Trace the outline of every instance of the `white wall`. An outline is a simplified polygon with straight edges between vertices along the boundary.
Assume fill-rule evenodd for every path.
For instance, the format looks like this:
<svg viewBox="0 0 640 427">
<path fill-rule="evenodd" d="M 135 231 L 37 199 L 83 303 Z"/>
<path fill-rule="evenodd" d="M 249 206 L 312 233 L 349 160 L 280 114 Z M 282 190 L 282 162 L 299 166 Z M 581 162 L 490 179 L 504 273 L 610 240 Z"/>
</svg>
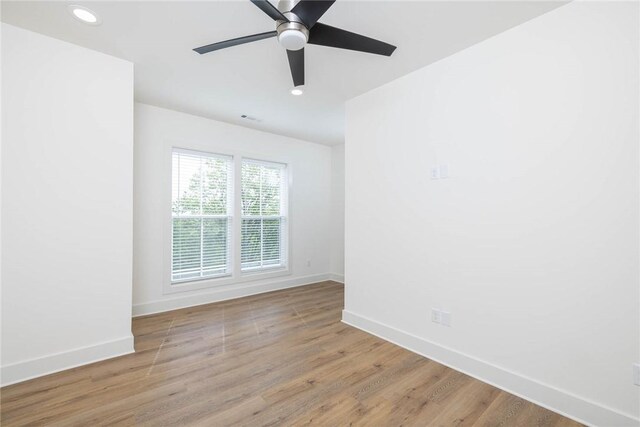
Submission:
<svg viewBox="0 0 640 427">
<path fill-rule="evenodd" d="M 345 166 L 344 160 L 345 152 L 345 145 L 332 146 L 331 181 L 331 237 L 330 260 L 330 270 L 333 279 L 342 282 L 344 281 L 344 228 Z"/>
<path fill-rule="evenodd" d="M 330 225 L 331 147 L 293 139 L 142 104 L 135 105 L 134 247 L 134 316 L 200 304 L 330 279 Z M 175 293 L 163 292 L 169 286 L 171 169 L 171 150 L 173 146 L 221 154 L 242 155 L 254 158 L 287 163 L 291 180 L 289 200 L 290 230 L 290 275 L 258 279 Z M 201 281 L 199 285 L 213 285 L 216 281 Z"/>
<path fill-rule="evenodd" d="M 133 351 L 131 331 L 132 251 L 133 67 L 131 63 L 2 23 L 2 266 L 2 383 L 6 384 L 100 359 Z"/>
<path fill-rule="evenodd" d="M 2 56 L 1 51 L 3 43 L 2 32 L 0 27 L 0 179 L 2 175 L 2 156 L 1 158 L 3 134 L 2 129 L 2 120 L 3 116 L 2 111 L 2 69 Z M 0 310 L 2 306 L 2 244 L 1 246 L 2 238 L 2 195 L 1 197 L 2 191 L 1 178 L 0 181 Z M 3 364 L 2 353 L 2 316 L 0 312 L 0 368 Z M 3 383 L 1 367 L 0 369 L 0 385 Z M 0 19 L 2 16 L 2 3 L 0 3 Z"/>
<path fill-rule="evenodd" d="M 598 425 L 637 425 L 640 414 L 640 388 L 632 382 L 632 363 L 640 361 L 639 257 L 638 2 L 574 2 L 348 102 L 346 128 L 346 301 L 345 320 L 573 417 Z M 430 322 L 430 308 L 438 307 L 452 312 L 453 324 L 450 329 Z M 430 180 L 430 166 L 449 163 L 450 179 Z"/>
</svg>

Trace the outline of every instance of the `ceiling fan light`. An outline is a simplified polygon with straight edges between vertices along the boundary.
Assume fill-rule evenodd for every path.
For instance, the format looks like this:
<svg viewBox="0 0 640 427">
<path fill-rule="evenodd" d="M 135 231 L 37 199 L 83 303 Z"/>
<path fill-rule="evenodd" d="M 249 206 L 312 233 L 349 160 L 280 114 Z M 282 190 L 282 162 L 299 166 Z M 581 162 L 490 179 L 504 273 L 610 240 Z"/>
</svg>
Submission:
<svg viewBox="0 0 640 427">
<path fill-rule="evenodd" d="M 285 49 L 295 51 L 302 49 L 305 45 L 307 41 L 306 35 L 302 32 L 298 30 L 292 29 L 288 29 L 281 32 L 278 36 L 278 41 Z"/>
</svg>

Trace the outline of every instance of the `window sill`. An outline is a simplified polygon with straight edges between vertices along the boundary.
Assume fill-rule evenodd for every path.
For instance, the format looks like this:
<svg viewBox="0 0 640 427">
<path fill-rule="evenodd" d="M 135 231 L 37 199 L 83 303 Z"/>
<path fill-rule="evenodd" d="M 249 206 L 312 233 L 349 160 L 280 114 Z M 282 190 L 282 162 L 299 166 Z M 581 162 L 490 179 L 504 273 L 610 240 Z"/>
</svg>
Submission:
<svg viewBox="0 0 640 427">
<path fill-rule="evenodd" d="M 207 281 L 214 281 L 222 279 L 228 279 L 233 276 L 230 274 L 219 274 L 221 275 L 216 275 L 205 277 L 198 277 L 182 279 L 175 280 L 171 280 L 170 285 L 173 286 L 179 286 L 182 284 L 187 284 L 196 282 Z"/>
<path fill-rule="evenodd" d="M 275 271 L 289 270 L 286 265 L 277 264 L 279 265 L 266 266 L 262 267 L 251 267 L 241 271 L 241 276 L 249 276 L 257 274 L 266 274 Z"/>
<path fill-rule="evenodd" d="M 287 266 L 274 266 L 273 268 L 242 272 L 238 275 L 227 275 L 210 278 L 205 278 L 187 279 L 173 282 L 169 281 L 165 286 L 163 294 L 169 294 L 217 288 L 222 286 L 237 285 L 250 282 L 281 277 L 290 275 L 292 273 Z"/>
<path fill-rule="evenodd" d="M 242 271 L 240 275 L 239 282 L 265 279 L 290 275 L 290 272 L 287 266 L 272 266 L 274 267 L 263 268 L 254 270 L 250 270 Z"/>
</svg>

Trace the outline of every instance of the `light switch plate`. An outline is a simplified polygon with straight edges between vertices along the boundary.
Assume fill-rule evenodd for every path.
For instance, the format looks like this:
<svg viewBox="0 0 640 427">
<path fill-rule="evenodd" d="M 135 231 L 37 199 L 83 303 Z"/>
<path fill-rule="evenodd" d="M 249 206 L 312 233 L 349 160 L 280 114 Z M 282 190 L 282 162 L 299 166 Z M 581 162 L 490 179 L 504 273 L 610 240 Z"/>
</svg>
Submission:
<svg viewBox="0 0 640 427">
<path fill-rule="evenodd" d="M 431 318 L 432 322 L 437 323 L 441 323 L 441 311 L 437 309 L 433 308 L 432 309 L 431 314 Z"/>
<path fill-rule="evenodd" d="M 441 314 L 441 321 L 440 323 L 444 326 L 451 327 L 451 323 L 452 319 L 451 313 L 447 311 L 442 311 Z"/>
<path fill-rule="evenodd" d="M 440 178 L 440 171 L 438 166 L 433 166 L 435 167 L 431 167 L 430 174 L 430 176 L 432 180 L 435 180 Z"/>
<path fill-rule="evenodd" d="M 449 165 L 447 164 L 443 164 L 439 165 L 439 178 L 442 179 L 447 179 L 449 176 Z"/>
</svg>

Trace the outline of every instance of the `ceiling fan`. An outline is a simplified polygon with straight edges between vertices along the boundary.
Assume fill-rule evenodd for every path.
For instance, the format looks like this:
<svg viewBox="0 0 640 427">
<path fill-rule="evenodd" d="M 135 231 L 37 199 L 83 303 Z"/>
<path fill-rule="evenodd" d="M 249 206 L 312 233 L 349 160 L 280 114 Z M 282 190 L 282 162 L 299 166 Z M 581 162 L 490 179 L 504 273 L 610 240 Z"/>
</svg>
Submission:
<svg viewBox="0 0 640 427">
<path fill-rule="evenodd" d="M 277 36 L 279 43 L 286 49 L 293 81 L 295 87 L 304 85 L 305 81 L 304 64 L 304 47 L 307 43 L 389 56 L 393 53 L 396 47 L 387 43 L 317 22 L 321 17 L 333 4 L 336 0 L 280 0 L 277 8 L 267 0 L 249 0 L 276 22 L 276 30 L 233 39 L 211 44 L 193 49 L 197 53 L 202 54 L 234 46 Z"/>
</svg>

